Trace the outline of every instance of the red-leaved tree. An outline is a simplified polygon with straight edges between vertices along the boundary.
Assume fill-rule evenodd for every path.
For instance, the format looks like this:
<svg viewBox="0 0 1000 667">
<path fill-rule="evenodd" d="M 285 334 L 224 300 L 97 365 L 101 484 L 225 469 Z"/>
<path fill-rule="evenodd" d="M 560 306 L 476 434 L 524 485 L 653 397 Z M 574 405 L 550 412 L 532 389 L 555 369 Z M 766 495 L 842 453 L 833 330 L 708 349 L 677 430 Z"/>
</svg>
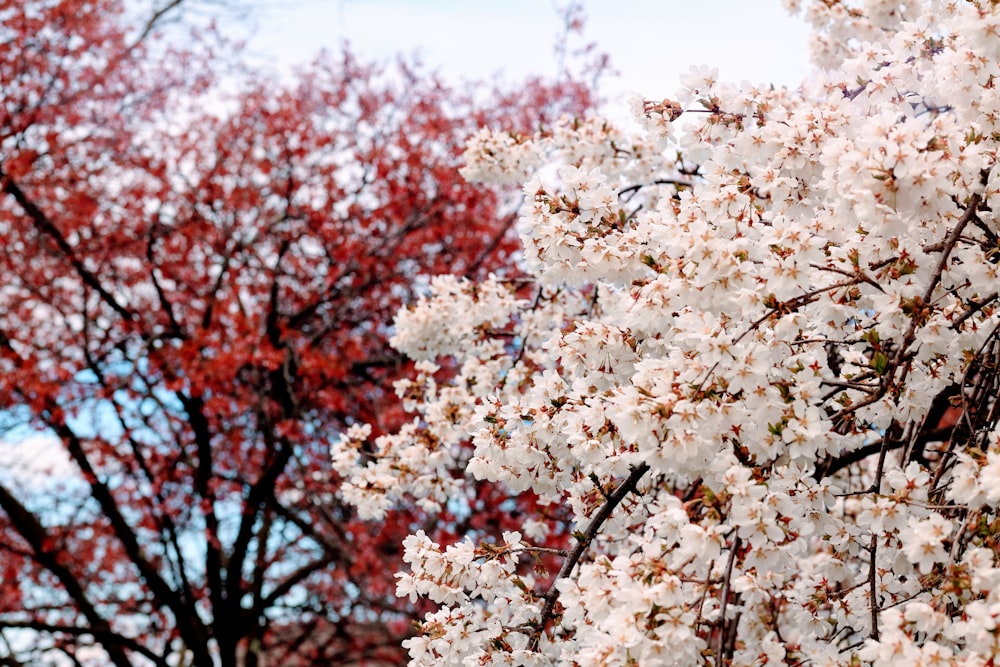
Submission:
<svg viewBox="0 0 1000 667">
<path fill-rule="evenodd" d="M 400 567 L 398 543 L 418 525 L 447 541 L 448 535 L 505 528 L 492 506 L 502 496 L 483 484 L 431 524 L 416 503 L 377 524 L 363 522 L 335 496 L 338 481 L 329 471 L 327 444 L 346 426 L 361 420 L 396 429 L 403 418 L 390 384 L 405 369 L 386 343 L 392 315 L 434 273 L 480 276 L 511 263 L 511 195 L 468 185 L 456 172 L 465 139 L 482 124 L 528 132 L 563 113 L 579 113 L 592 103 L 588 87 L 572 79 L 527 81 L 510 91 L 450 87 L 406 61 L 385 69 L 359 61 L 348 52 L 318 59 L 289 83 L 249 72 L 221 89 L 209 37 L 178 47 L 157 39 L 156 23 L 130 25 L 118 0 L 0 0 L 0 413 L 7 440 L 39 432 L 54 440 L 74 471 L 42 485 L 12 470 L 0 475 L 0 662 L 7 664 L 221 665 L 396 664 L 403 658 L 398 642 L 410 632 L 414 609 L 394 598 L 392 573 Z"/>
</svg>

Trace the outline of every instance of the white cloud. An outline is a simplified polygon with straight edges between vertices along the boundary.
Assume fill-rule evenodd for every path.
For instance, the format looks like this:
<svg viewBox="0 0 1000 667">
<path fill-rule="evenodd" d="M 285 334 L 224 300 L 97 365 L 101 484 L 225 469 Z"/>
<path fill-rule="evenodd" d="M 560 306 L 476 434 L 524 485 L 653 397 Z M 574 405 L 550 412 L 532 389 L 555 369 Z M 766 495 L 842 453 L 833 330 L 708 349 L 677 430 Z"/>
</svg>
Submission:
<svg viewBox="0 0 1000 667">
<path fill-rule="evenodd" d="M 78 476 L 78 470 L 68 457 L 59 439 L 52 435 L 43 433 L 37 433 L 22 438 L 0 439 L 0 475 L 8 476 L 22 483 L 31 482 L 42 482 L 46 479 L 63 482 L 69 478 Z"/>
<path fill-rule="evenodd" d="M 384 59 L 399 53 L 419 53 L 427 65 L 453 77 L 484 78 L 501 71 L 512 79 L 529 73 L 552 74 L 556 71 L 552 46 L 560 25 L 552 4 L 533 0 L 509 0 L 503 3 L 448 0 L 341 0 L 321 2 L 297 1 L 269 11 L 261 21 L 261 31 L 250 43 L 251 49 L 266 54 L 269 62 L 286 66 L 307 61 L 323 47 L 334 49 L 346 38 L 360 55 Z M 674 0 L 590 0 L 585 7 L 588 17 L 586 39 L 596 41 L 601 50 L 608 53 L 622 77 L 610 83 L 606 91 L 614 100 L 631 91 L 655 99 L 674 95 L 680 75 L 696 64 L 719 67 L 721 79 L 795 85 L 805 76 L 808 64 L 808 32 L 803 21 L 787 16 L 778 1 L 721 0 L 698 3 Z"/>
</svg>

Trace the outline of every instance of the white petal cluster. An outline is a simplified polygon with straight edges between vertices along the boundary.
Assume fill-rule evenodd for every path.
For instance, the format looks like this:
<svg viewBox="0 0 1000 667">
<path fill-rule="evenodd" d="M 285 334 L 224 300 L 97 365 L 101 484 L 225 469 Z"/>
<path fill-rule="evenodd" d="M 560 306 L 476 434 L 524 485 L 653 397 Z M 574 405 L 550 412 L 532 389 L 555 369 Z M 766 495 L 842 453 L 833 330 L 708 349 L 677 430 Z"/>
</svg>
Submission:
<svg viewBox="0 0 1000 667">
<path fill-rule="evenodd" d="M 470 477 L 532 499 L 538 513 L 520 516 L 521 533 L 488 536 L 479 531 L 444 549 L 419 531 L 405 542 L 409 571 L 398 576 L 398 594 L 439 604 L 408 645 L 413 665 L 987 665 L 1000 657 L 1000 233 L 994 211 L 1000 210 L 1000 6 L 985 0 L 834 1 L 803 2 L 821 68 L 798 90 L 723 85 L 713 70 L 694 69 L 685 77 L 676 100 L 633 102 L 636 126 L 620 130 L 603 119 L 567 119 L 533 137 L 513 137 L 484 130 L 467 147 L 467 178 L 525 182 L 519 229 L 531 284 L 435 278 L 429 296 L 398 315 L 393 345 L 419 362 L 416 377 L 397 386 L 415 419 L 397 433 L 372 440 L 366 426 L 350 429 L 332 447 L 344 497 L 373 519 L 406 498 L 430 510 L 458 502 Z"/>
<path fill-rule="evenodd" d="M 468 141 L 463 157 L 465 162 L 460 172 L 465 179 L 471 182 L 488 182 L 512 184 L 521 183 L 540 167 L 544 159 L 544 155 L 535 143 L 526 141 L 524 137 L 515 134 L 493 131 L 488 128 L 483 128 Z"/>
</svg>

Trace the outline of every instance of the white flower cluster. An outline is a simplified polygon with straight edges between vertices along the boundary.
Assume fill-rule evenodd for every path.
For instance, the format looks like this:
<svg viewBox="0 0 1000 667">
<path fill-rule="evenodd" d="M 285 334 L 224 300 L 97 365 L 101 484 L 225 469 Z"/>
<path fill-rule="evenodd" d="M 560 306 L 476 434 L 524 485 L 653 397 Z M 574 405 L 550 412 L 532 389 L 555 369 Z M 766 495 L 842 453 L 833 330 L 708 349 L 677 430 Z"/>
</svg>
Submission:
<svg viewBox="0 0 1000 667">
<path fill-rule="evenodd" d="M 483 128 L 468 142 L 463 156 L 465 163 L 460 172 L 465 179 L 471 182 L 489 181 L 498 183 L 515 184 L 521 183 L 539 167 L 543 161 L 545 155 L 539 151 L 535 143 L 525 141 L 523 137 L 506 132 L 493 131 L 488 128 Z"/>
<path fill-rule="evenodd" d="M 351 429 L 332 448 L 344 496 L 373 518 L 407 496 L 433 511 L 462 495 L 463 473 L 535 499 L 537 515 L 522 516 L 522 531 L 441 548 L 420 532 L 405 541 L 408 572 L 398 576 L 398 593 L 439 603 L 408 645 L 413 665 L 987 665 L 1000 657 L 1000 232 L 994 213 L 1000 206 L 1000 5 L 983 0 L 822 1 L 805 6 L 823 66 L 800 90 L 727 86 L 709 70 L 692 70 L 676 101 L 634 103 L 637 126 L 625 132 L 600 119 L 566 120 L 538 137 L 499 137 L 485 131 L 470 143 L 468 177 L 526 181 L 519 228 L 533 284 L 435 279 L 431 296 L 397 316 L 395 346 L 420 362 L 417 377 L 396 387 L 416 418 L 399 433 L 369 441 L 366 427 Z"/>
</svg>

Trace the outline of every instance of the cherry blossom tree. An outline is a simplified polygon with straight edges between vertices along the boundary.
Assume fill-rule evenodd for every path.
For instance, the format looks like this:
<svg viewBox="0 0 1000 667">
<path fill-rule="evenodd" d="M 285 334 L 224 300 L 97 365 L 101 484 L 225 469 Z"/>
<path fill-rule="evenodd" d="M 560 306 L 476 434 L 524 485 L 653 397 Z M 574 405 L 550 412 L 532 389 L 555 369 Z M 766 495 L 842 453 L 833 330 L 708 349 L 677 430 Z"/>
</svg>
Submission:
<svg viewBox="0 0 1000 667">
<path fill-rule="evenodd" d="M 1000 260 L 1000 168 L 1000 4 L 986 0 L 824 0 L 788 3 L 812 23 L 816 70 L 799 88 L 723 84 L 712 69 L 691 69 L 675 99 L 634 102 L 635 125 L 620 128 L 601 118 L 569 120 L 529 137 L 484 129 L 467 145 L 465 175 L 473 180 L 525 183 L 518 227 L 530 282 L 497 275 L 478 282 L 444 275 L 432 281 L 428 294 L 396 315 L 393 344 L 417 363 L 413 377 L 396 384 L 413 420 L 388 436 L 357 424 L 332 444 L 333 467 L 350 482 L 341 493 L 371 518 L 412 500 L 444 506 L 477 479 L 504 485 L 513 500 L 531 495 L 536 511 L 512 515 L 519 525 L 493 540 L 476 535 L 445 542 L 417 529 L 404 542 L 408 569 L 397 575 L 396 594 L 437 604 L 408 646 L 412 665 L 991 665 L 1000 653 Z"/>
<path fill-rule="evenodd" d="M 466 138 L 480 126 L 500 124 L 517 137 L 566 112 L 579 114 L 592 103 L 588 86 L 567 76 L 557 81 L 530 79 L 506 88 L 450 86 L 410 61 L 379 67 L 344 52 L 321 57 L 287 81 L 246 70 L 229 46 L 198 24 L 190 40 L 164 37 L 156 18 L 133 20 L 119 0 L 0 0 L 0 428 L 5 441 L 48 438 L 66 466 L 58 478 L 46 480 L 0 469 L 0 663 L 9 664 L 208 666 L 398 664 L 417 607 L 395 598 L 390 573 L 402 567 L 400 541 L 419 526 L 440 540 L 473 529 L 496 536 L 513 525 L 496 507 L 507 498 L 488 482 L 468 488 L 464 506 L 402 505 L 376 525 L 335 494 L 340 481 L 328 468 L 327 442 L 361 420 L 388 432 L 403 423 L 398 401 L 384 388 L 409 366 L 386 342 L 391 315 L 435 274 L 443 272 L 483 279 L 493 270 L 512 276 L 514 192 L 466 183 L 457 171 Z M 155 3 L 157 17 L 166 16 L 179 2 Z"/>
</svg>

